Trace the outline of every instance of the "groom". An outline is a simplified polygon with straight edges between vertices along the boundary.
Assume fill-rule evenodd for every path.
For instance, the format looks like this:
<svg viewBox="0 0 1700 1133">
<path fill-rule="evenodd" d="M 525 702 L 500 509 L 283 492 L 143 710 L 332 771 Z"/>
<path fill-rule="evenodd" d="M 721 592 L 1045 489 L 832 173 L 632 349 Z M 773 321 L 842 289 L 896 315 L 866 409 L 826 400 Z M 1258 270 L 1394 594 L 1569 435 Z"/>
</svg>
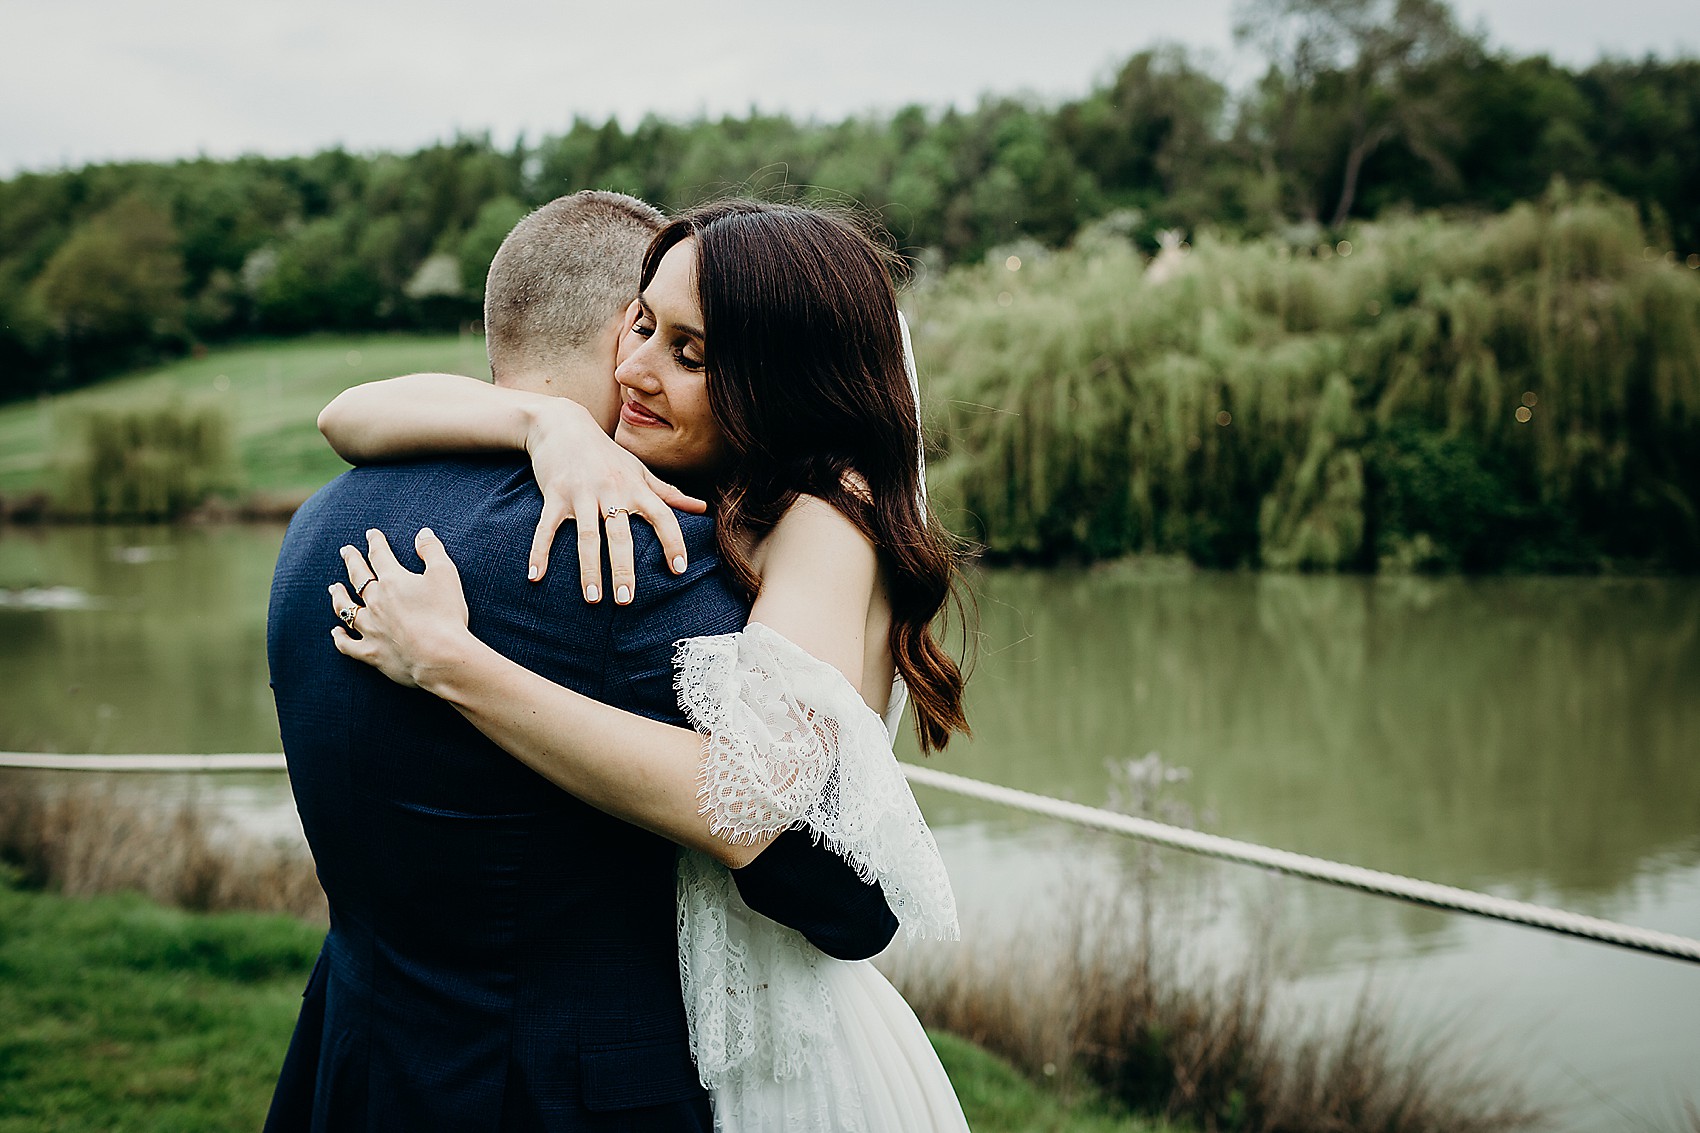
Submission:
<svg viewBox="0 0 1700 1133">
<path fill-rule="evenodd" d="M 543 582 L 526 581 L 527 554 L 542 502 L 523 456 L 508 454 L 355 468 L 325 487 L 296 514 L 281 550 L 271 597 L 267 650 L 292 785 L 331 911 L 331 929 L 311 979 L 267 1122 L 267 1130 L 710 1131 L 709 1103 L 691 1062 L 675 946 L 674 845 L 569 797 L 491 744 L 446 704 L 335 652 L 326 587 L 342 570 L 338 549 L 378 527 L 399 550 L 430 525 L 461 565 L 474 632 L 501 652 L 562 685 L 651 718 L 684 724 L 671 681 L 672 641 L 741 629 L 749 611 L 717 570 L 711 521 L 681 514 L 690 567 L 683 576 L 666 571 L 652 530 L 633 524 L 639 585 L 629 606 L 583 601 L 574 538 L 559 537 Z M 578 398 L 612 424 L 611 377 L 621 315 L 635 292 L 640 255 L 662 218 L 646 204 L 614 193 L 582 192 L 548 204 L 515 227 L 491 266 L 485 313 L 492 368 L 497 384 Z M 844 862 L 793 830 L 734 875 L 749 906 L 797 929 L 829 954 L 858 959 L 883 949 L 897 926 L 877 887 L 863 885 Z"/>
</svg>

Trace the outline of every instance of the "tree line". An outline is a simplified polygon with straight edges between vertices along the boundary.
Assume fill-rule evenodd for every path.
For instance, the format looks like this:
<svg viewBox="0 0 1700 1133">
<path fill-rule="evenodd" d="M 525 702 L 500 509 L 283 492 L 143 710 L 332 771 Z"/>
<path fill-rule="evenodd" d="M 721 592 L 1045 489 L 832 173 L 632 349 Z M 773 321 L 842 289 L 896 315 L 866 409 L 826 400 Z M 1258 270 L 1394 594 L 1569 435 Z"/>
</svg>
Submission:
<svg viewBox="0 0 1700 1133">
<path fill-rule="evenodd" d="M 1236 33 L 1268 63 L 1260 80 L 1237 92 L 1179 46 L 1140 52 L 1082 98 L 1055 104 L 988 96 L 971 110 L 909 108 L 825 124 L 760 113 L 682 123 L 649 117 L 634 126 L 577 119 L 562 133 L 505 147 L 468 135 L 409 154 L 356 154 L 337 149 L 303 157 L 109 164 L 19 175 L 0 183 L 0 400 L 83 384 L 114 370 L 231 337 L 356 329 L 453 327 L 478 318 L 485 266 L 508 228 L 531 207 L 580 187 L 617 188 L 673 209 L 731 191 L 850 202 L 874 216 L 924 273 L 979 260 L 1013 245 L 1065 246 L 1085 228 L 1118 233 L 1149 252 L 1163 229 L 1282 239 L 1299 247 L 1336 239 L 1358 221 L 1408 209 L 1492 213 L 1543 194 L 1554 180 L 1602 185 L 1633 204 L 1660 255 L 1700 253 L 1700 60 L 1603 60 L 1583 69 L 1492 51 L 1438 0 L 1243 0 Z"/>
<path fill-rule="evenodd" d="M 1491 217 L 1449 221 L 1433 213 L 1362 222 L 1335 245 L 1298 253 L 1282 239 L 1201 235 L 1185 256 L 1166 251 L 1149 264 L 1121 238 L 1088 230 L 1063 251 L 962 267 L 912 296 L 909 312 L 927 382 L 932 500 L 950 525 L 998 559 L 1043 563 L 1157 552 L 1212 567 L 1371 571 L 1564 572 L 1700 570 L 1700 271 L 1647 254 L 1648 234 L 1632 205 L 1597 188 L 1558 187 Z"/>
</svg>

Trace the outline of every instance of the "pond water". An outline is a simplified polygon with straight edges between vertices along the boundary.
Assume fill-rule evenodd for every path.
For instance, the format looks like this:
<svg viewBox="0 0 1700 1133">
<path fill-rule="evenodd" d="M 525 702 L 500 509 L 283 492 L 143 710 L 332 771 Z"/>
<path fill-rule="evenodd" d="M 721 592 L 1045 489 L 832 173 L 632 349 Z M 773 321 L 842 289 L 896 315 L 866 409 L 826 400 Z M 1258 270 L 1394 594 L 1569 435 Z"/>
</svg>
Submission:
<svg viewBox="0 0 1700 1133">
<path fill-rule="evenodd" d="M 982 643 L 968 701 L 976 736 L 932 760 L 938 768 L 1095 805 L 1107 803 L 1133 760 L 1169 772 L 1146 803 L 1219 834 L 1700 937 L 1700 588 L 1695 579 L 1381 579 L 1214 574 L 1120 566 L 1091 571 L 987 572 L 974 578 Z M 1215 914 L 1198 918 L 1197 952 L 1226 963 L 1277 935 L 1290 959 L 1282 997 L 1326 1012 L 1353 1003 L 1365 988 L 1411 1029 L 1443 1027 L 1565 1109 L 1564 1129 L 1679 1129 L 1682 1098 L 1700 1099 L 1700 967 L 1163 853 L 1152 856 L 1168 890 L 1209 894 Z M 0 539 L 0 750 L 74 752 L 228 752 L 278 749 L 264 662 L 264 603 L 280 527 L 4 530 Z M 928 791 L 921 794 L 961 892 L 970 932 L 996 934 L 1066 910 L 1084 878 L 1119 885 L 1137 851 L 1125 843 Z M 216 797 L 260 833 L 289 835 L 293 815 L 282 776 L 132 779 L 133 788 Z"/>
</svg>

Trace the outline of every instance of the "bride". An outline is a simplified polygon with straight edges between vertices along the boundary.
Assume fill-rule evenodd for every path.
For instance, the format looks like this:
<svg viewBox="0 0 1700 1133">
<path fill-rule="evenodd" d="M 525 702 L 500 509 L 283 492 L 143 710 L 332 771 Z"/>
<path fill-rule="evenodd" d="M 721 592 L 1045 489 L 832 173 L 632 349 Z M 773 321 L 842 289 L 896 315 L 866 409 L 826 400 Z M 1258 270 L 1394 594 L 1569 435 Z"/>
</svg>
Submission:
<svg viewBox="0 0 1700 1133">
<path fill-rule="evenodd" d="M 362 459 L 524 443 L 546 498 L 530 575 L 540 579 L 556 526 L 577 516 L 586 601 L 601 600 L 598 538 L 605 525 L 614 602 L 632 600 L 631 514 L 655 525 L 675 573 L 686 568 L 668 501 L 690 488 L 712 503 L 724 566 L 754 601 L 743 632 L 678 642 L 674 676 L 694 732 L 629 715 L 545 681 L 483 646 L 469 632 L 461 582 L 440 542 L 421 532 L 422 575 L 405 571 L 379 536 L 366 558 L 345 547 L 351 587 L 365 590 L 358 637 L 335 630 L 339 650 L 445 699 L 511 754 L 586 801 L 680 842 L 678 918 L 681 983 L 698 1071 L 713 1097 L 717 1128 L 729 1133 L 959 1131 L 968 1128 L 947 1078 L 914 1014 L 871 964 L 836 960 L 741 903 L 724 862 L 750 862 L 778 833 L 801 825 L 880 886 L 910 937 L 955 937 L 955 902 L 935 845 L 891 751 L 892 731 L 908 699 L 923 748 L 939 748 L 965 727 L 961 673 L 930 631 L 954 580 L 950 542 L 926 509 L 914 367 L 881 251 L 843 219 L 798 207 L 729 200 L 685 213 L 659 231 L 648 251 L 618 350 L 619 422 L 612 442 L 581 407 L 555 398 L 526 403 L 482 383 L 406 378 L 359 388 L 327 407 L 320 424 L 339 453 Z M 338 583 L 331 602 L 345 608 L 349 593 Z"/>
</svg>

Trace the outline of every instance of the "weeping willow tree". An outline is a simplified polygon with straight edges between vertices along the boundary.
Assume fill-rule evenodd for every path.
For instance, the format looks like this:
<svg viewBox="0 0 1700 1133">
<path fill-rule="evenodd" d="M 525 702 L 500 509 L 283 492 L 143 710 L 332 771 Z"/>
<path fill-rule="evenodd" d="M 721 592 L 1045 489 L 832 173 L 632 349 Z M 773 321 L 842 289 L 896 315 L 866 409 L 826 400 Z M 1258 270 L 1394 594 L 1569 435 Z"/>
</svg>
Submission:
<svg viewBox="0 0 1700 1133">
<path fill-rule="evenodd" d="M 997 556 L 1038 559 L 1180 552 L 1209 565 L 1262 565 L 1281 568 L 1596 569 L 1611 562 L 1693 569 L 1700 557 L 1700 273 L 1655 252 L 1632 206 L 1601 194 L 1555 187 L 1543 200 L 1482 221 L 1413 216 L 1364 226 L 1339 244 L 1300 249 L 1276 240 L 1240 242 L 1203 234 L 1186 256 L 1156 271 L 1126 241 L 1089 234 L 1064 253 L 961 270 L 911 297 L 934 442 L 933 486 L 952 523 Z"/>
<path fill-rule="evenodd" d="M 106 406 L 83 409 L 62 422 L 59 462 L 62 477 L 61 508 L 66 515 L 102 520 L 169 520 L 205 501 L 214 492 L 234 485 L 234 467 L 230 419 L 224 411 L 212 406 L 191 406 L 173 402 L 161 405 L 124 407 Z"/>
</svg>

